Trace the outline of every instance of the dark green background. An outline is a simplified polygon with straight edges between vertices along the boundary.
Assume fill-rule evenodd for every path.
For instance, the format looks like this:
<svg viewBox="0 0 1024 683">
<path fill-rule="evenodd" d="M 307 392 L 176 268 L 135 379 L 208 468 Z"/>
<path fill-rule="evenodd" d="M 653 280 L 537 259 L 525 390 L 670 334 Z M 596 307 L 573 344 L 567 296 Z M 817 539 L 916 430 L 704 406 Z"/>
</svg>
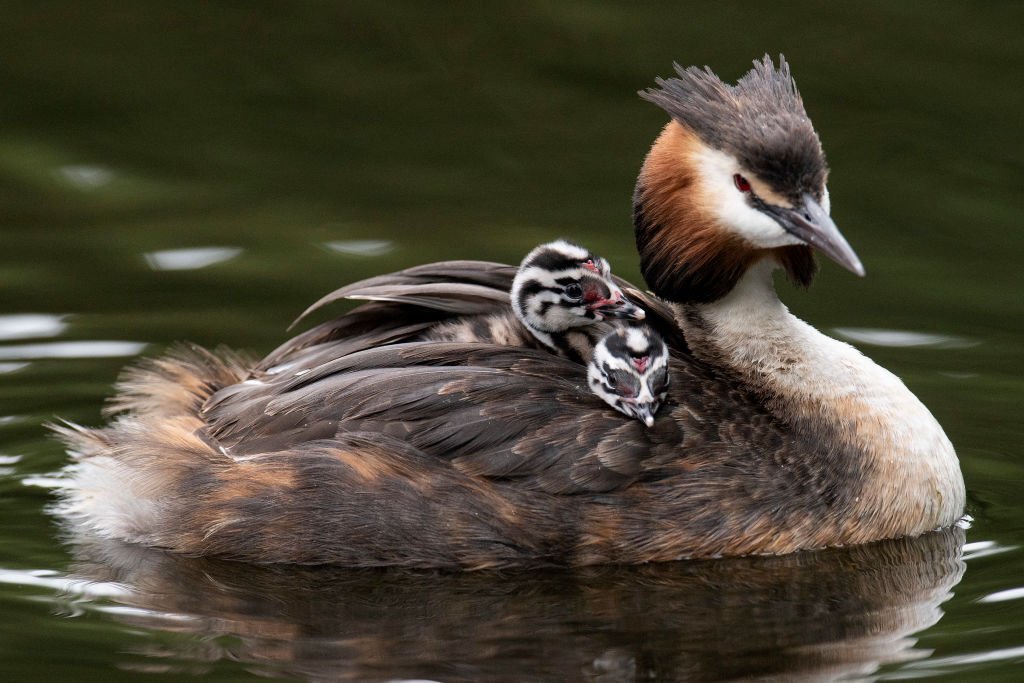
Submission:
<svg viewBox="0 0 1024 683">
<path fill-rule="evenodd" d="M 1024 573 L 1022 484 L 1022 232 L 1021 113 L 1024 109 L 1024 10 L 1019 3 L 889 2 L 687 3 L 537 2 L 499 3 L 257 2 L 7 2 L 0 25 L 0 313 L 66 316 L 59 338 L 0 340 L 0 453 L 11 461 L 0 477 L 0 676 L 9 679 L 148 677 L 138 665 L 129 673 L 116 668 L 126 650 L 190 651 L 162 629 L 126 628 L 88 598 L 65 594 L 29 570 L 68 571 L 70 556 L 43 507 L 51 496 L 37 478 L 57 470 L 67 457 L 39 426 L 56 415 L 94 425 L 118 371 L 130 358 L 43 358 L 55 351 L 22 345 L 63 341 L 125 340 L 145 343 L 149 355 L 180 339 L 267 352 L 286 336 L 284 328 L 308 303 L 339 284 L 427 260 L 463 257 L 513 261 L 543 239 L 570 235 L 608 257 L 619 274 L 638 280 L 630 223 L 630 196 L 636 171 L 665 116 L 634 93 L 671 72 L 671 63 L 708 65 L 732 81 L 764 53 L 786 53 L 829 157 L 833 216 L 863 260 L 869 276 L 861 281 L 827 263 L 810 294 L 782 287 L 790 308 L 821 329 L 862 328 L 933 334 L 912 346 L 858 344 L 897 374 L 931 407 L 958 448 L 970 495 L 972 560 L 940 622 L 919 636 L 921 648 L 934 649 L 932 668 L 887 666 L 884 675 L 923 674 L 1010 680 L 1024 656 L 1024 601 L 978 602 L 988 595 L 1017 588 Z M 146 252 L 208 246 L 240 247 L 237 258 L 202 269 L 159 272 L 147 266 Z M 391 248 L 378 256 L 340 255 L 325 242 L 384 239 Z M 245 666 L 223 659 L 212 670 L 224 679 L 247 676 Z M 82 167 L 101 170 L 97 185 L 74 181 Z"/>
</svg>

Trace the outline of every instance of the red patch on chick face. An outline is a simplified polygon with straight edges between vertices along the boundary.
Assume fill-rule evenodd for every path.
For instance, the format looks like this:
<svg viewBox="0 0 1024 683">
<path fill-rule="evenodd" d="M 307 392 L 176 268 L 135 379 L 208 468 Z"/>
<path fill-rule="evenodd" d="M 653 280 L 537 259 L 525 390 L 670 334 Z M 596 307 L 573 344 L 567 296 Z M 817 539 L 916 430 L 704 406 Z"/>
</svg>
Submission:
<svg viewBox="0 0 1024 683">
<path fill-rule="evenodd" d="M 623 306 L 627 302 L 619 289 L 613 292 L 608 291 L 607 287 L 595 285 L 584 290 L 584 304 L 588 310 L 607 309 L 617 309 Z"/>
<path fill-rule="evenodd" d="M 606 298 L 606 293 L 603 288 L 597 282 L 588 282 L 584 284 L 584 293 L 583 300 L 585 304 L 601 304 L 605 302 Z"/>
</svg>

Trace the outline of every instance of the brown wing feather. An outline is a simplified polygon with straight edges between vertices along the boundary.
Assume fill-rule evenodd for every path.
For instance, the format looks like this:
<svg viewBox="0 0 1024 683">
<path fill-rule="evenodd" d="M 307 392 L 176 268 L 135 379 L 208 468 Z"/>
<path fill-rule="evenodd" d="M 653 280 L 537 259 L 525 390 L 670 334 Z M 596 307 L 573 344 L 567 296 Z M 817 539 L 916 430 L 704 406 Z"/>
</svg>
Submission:
<svg viewBox="0 0 1024 683">
<path fill-rule="evenodd" d="M 302 315 L 338 299 L 375 298 L 342 318 L 318 326 L 270 355 L 262 370 L 287 370 L 263 375 L 245 386 L 228 387 L 211 397 L 204 409 L 213 434 L 234 449 L 250 453 L 288 448 L 290 439 L 317 438 L 353 431 L 393 434 L 430 453 L 451 459 L 459 468 L 475 476 L 513 479 L 549 492 L 562 493 L 585 490 L 610 490 L 632 482 L 641 470 L 640 461 L 651 454 L 652 438 L 678 445 L 684 426 L 678 421 L 659 420 L 652 431 L 610 409 L 588 391 L 582 367 L 543 351 L 435 343 L 415 345 L 401 343 L 422 338 L 441 323 L 471 315 L 508 313 L 508 290 L 516 269 L 511 266 L 481 261 L 450 261 L 420 266 L 357 282 L 330 293 Z M 687 352 L 669 305 L 616 279 L 648 313 L 648 322 L 660 330 L 674 349 Z M 395 326 L 395 320 L 420 319 L 411 325 Z M 578 461 L 565 457 L 566 452 L 586 453 Z M 423 365 L 446 366 L 445 372 L 426 370 Z M 675 387 L 691 380 L 679 377 Z M 562 417 L 549 426 L 552 414 Z"/>
<path fill-rule="evenodd" d="M 362 305 L 343 316 L 320 324 L 290 339 L 272 352 L 256 367 L 256 371 L 266 371 L 283 362 L 299 350 L 343 339 L 349 342 L 348 352 L 363 348 L 420 338 L 431 328 L 446 321 L 470 316 L 503 312 L 508 309 L 508 293 L 517 268 L 512 266 L 484 261 L 457 260 L 427 264 L 355 282 L 327 294 L 308 308 L 293 322 L 292 327 L 312 312 L 332 303 L 343 300 L 373 299 L 370 303 Z"/>
<path fill-rule="evenodd" d="M 292 327 L 314 311 L 339 300 L 367 298 L 359 293 L 372 290 L 379 292 L 388 288 L 438 284 L 469 284 L 507 293 L 510 287 L 516 271 L 515 267 L 493 262 L 466 260 L 455 260 L 421 265 L 393 273 L 377 276 L 352 283 L 327 294 L 307 308 L 292 324 Z"/>
<path fill-rule="evenodd" d="M 344 296 L 344 299 L 393 302 L 434 309 L 443 312 L 458 315 L 468 315 L 491 312 L 500 306 L 509 306 L 509 297 L 507 292 L 478 285 L 459 283 L 418 283 L 409 285 L 387 284 L 354 288 Z"/>
<path fill-rule="evenodd" d="M 608 408 L 586 386 L 584 367 L 546 352 L 482 344 L 419 342 L 373 348 L 333 359 L 310 370 L 299 369 L 226 388 L 207 401 L 203 414 L 213 438 L 237 455 L 290 449 L 309 439 L 320 439 L 351 432 L 373 432 L 397 436 L 424 452 L 447 459 L 471 476 L 518 480 L 525 485 L 554 493 L 613 489 L 630 483 L 641 470 L 639 461 L 649 455 L 651 444 L 644 426 Z"/>
</svg>

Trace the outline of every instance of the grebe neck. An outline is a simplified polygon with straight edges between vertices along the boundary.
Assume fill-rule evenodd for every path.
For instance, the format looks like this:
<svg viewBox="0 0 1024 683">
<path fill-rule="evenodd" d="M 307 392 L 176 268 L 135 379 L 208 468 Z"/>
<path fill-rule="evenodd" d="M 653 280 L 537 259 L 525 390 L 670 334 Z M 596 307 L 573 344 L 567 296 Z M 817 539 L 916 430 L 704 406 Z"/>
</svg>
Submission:
<svg viewBox="0 0 1024 683">
<path fill-rule="evenodd" d="M 799 433 L 822 445 L 821 457 L 861 457 L 866 480 L 863 494 L 857 501 L 864 513 L 885 521 L 892 535 L 916 534 L 956 523 L 965 505 L 964 483 L 953 447 L 933 415 L 895 375 L 880 367 L 851 346 L 827 336 L 791 314 L 777 296 L 772 280 L 775 261 L 766 258 L 754 264 L 727 295 L 711 303 L 677 306 L 677 316 L 693 352 L 703 360 L 727 371 L 759 396 L 769 410 Z"/>
</svg>

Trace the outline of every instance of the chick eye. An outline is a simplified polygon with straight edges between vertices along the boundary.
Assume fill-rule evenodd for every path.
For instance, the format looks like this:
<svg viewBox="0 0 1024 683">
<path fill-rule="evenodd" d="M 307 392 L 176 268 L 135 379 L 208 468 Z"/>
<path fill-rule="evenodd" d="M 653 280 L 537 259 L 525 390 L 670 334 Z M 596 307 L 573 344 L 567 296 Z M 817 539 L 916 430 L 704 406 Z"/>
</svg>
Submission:
<svg viewBox="0 0 1024 683">
<path fill-rule="evenodd" d="M 583 290 L 582 286 L 576 283 L 572 283 L 565 286 L 564 291 L 565 295 L 571 299 L 578 300 L 583 297 Z"/>
<path fill-rule="evenodd" d="M 740 192 L 747 193 L 753 191 L 749 182 L 746 178 L 739 174 L 734 174 L 733 178 L 735 186 Z"/>
</svg>

